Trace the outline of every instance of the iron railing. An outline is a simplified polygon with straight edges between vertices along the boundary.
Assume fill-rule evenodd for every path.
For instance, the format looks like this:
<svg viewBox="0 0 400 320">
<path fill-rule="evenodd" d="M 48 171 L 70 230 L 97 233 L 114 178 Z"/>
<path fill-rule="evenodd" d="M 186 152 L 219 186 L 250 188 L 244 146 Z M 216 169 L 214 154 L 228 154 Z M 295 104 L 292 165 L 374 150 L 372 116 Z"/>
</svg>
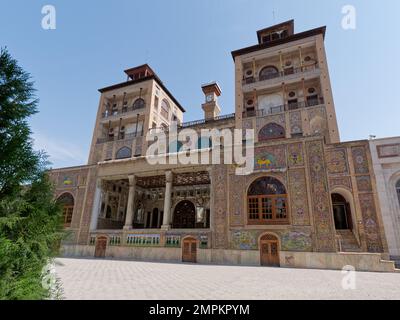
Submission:
<svg viewBox="0 0 400 320">
<path fill-rule="evenodd" d="M 257 82 L 266 81 L 279 78 L 283 78 L 294 74 L 297 74 L 315 70 L 319 68 L 317 63 L 311 65 L 298 67 L 294 68 L 294 67 L 287 68 L 283 71 L 277 71 L 276 73 L 272 73 L 258 76 L 258 77 L 254 76 L 245 78 L 243 78 L 242 83 L 243 85 L 250 84 Z"/>
<path fill-rule="evenodd" d="M 324 104 L 324 100 L 322 97 L 318 97 L 320 98 L 311 99 L 302 102 L 290 103 L 278 106 L 272 107 L 268 110 L 263 109 L 257 110 L 248 110 L 243 112 L 243 118 L 256 117 L 262 117 L 274 114 L 281 113 L 285 111 L 291 111 L 315 106 L 322 105 Z"/>
<path fill-rule="evenodd" d="M 119 135 L 110 136 L 106 137 L 98 138 L 97 141 L 98 144 L 108 142 L 110 142 L 122 140 L 126 140 L 133 139 L 139 137 L 143 135 L 143 133 L 141 130 L 140 132 L 134 133 L 124 134 L 120 133 Z"/>
<path fill-rule="evenodd" d="M 108 109 L 104 112 L 102 114 L 102 118 L 107 118 L 119 115 L 121 115 L 138 110 L 140 110 L 144 109 L 146 105 L 144 104 L 137 104 L 139 105 L 131 106 L 124 106 L 121 108 L 115 108 L 110 110 Z"/>
</svg>

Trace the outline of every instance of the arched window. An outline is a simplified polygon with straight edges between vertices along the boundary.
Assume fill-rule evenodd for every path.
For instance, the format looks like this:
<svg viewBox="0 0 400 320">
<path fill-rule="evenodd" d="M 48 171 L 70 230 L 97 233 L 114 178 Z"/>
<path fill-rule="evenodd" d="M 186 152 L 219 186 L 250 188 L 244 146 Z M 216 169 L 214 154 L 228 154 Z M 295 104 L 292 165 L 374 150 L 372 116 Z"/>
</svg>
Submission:
<svg viewBox="0 0 400 320">
<path fill-rule="evenodd" d="M 287 197 L 286 190 L 283 184 L 275 178 L 269 177 L 261 177 L 254 181 L 250 186 L 247 193 L 248 215 L 248 224 L 252 225 L 273 224 L 288 224 L 287 205 Z"/>
<path fill-rule="evenodd" d="M 133 104 L 133 110 L 140 109 L 145 107 L 145 100 L 143 98 L 139 98 L 135 100 Z"/>
<path fill-rule="evenodd" d="M 273 139 L 285 138 L 285 129 L 281 126 L 275 123 L 270 123 L 266 125 L 259 131 L 258 138 L 259 141 L 263 141 Z"/>
<path fill-rule="evenodd" d="M 399 205 L 400 203 L 400 180 L 399 180 L 396 185 L 397 197 L 398 195 Z"/>
<path fill-rule="evenodd" d="M 73 212 L 74 206 L 74 200 L 73 196 L 69 193 L 63 193 L 57 200 L 58 203 L 62 205 L 63 213 L 64 227 L 70 227 L 72 219 Z"/>
<path fill-rule="evenodd" d="M 172 227 L 175 228 L 181 228 L 186 229 L 195 228 L 196 220 L 195 207 L 194 205 L 191 201 L 185 200 L 178 203 L 175 208 L 173 216 L 173 220 Z"/>
<path fill-rule="evenodd" d="M 132 150 L 128 147 L 123 147 L 119 149 L 116 154 L 116 159 L 123 159 L 130 158 L 132 155 Z"/>
<path fill-rule="evenodd" d="M 260 81 L 267 80 L 275 78 L 279 76 L 279 72 L 277 68 L 273 66 L 265 66 L 259 73 L 259 79 Z"/>
<path fill-rule="evenodd" d="M 165 99 L 163 99 L 161 103 L 161 114 L 165 119 L 169 119 L 169 115 L 170 107 L 168 101 Z"/>
</svg>

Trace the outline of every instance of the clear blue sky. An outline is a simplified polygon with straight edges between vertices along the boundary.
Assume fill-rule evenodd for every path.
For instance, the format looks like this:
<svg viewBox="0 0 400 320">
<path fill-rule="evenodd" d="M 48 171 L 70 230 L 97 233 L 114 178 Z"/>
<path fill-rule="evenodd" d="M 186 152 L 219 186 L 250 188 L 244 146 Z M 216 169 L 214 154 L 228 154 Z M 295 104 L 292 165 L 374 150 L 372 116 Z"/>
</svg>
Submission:
<svg viewBox="0 0 400 320">
<path fill-rule="evenodd" d="M 170 90 L 186 109 L 185 121 L 203 118 L 203 114 L 200 106 L 203 100 L 200 84 L 217 79 L 223 91 L 220 101 L 223 114 L 234 112 L 234 67 L 230 52 L 257 43 L 256 30 L 293 18 L 296 32 L 327 25 L 326 46 L 340 132 L 342 141 L 364 139 L 371 133 L 381 137 L 399 135 L 400 104 L 396 94 L 399 88 L 400 63 L 399 24 L 400 0 L 377 1 L 353 0 L 341 1 L 301 0 L 163 0 L 141 1 L 116 0 L 110 1 L 2 0 L 0 7 L 0 46 L 7 46 L 11 53 L 34 78 L 40 99 L 39 112 L 30 121 L 36 141 L 36 147 L 48 151 L 54 167 L 86 164 L 99 98 L 98 88 L 125 81 L 123 70 L 146 62 L 150 64 Z M 54 5 L 57 11 L 57 30 L 46 30 L 41 29 L 41 8 L 47 4 Z M 347 4 L 355 6 L 357 10 L 357 30 L 341 29 L 342 6 Z"/>
</svg>

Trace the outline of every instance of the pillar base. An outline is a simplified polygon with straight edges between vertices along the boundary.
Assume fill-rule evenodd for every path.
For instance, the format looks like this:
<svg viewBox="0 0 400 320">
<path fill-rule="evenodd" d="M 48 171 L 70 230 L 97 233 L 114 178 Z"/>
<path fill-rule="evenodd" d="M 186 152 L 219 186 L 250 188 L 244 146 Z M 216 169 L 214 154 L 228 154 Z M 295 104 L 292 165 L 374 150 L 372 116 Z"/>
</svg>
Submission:
<svg viewBox="0 0 400 320">
<path fill-rule="evenodd" d="M 129 226 L 125 226 L 124 225 L 123 230 L 132 230 L 132 226 L 127 225 Z"/>
<path fill-rule="evenodd" d="M 161 230 L 163 230 L 167 231 L 171 229 L 171 226 L 169 225 L 162 225 L 161 228 Z"/>
</svg>

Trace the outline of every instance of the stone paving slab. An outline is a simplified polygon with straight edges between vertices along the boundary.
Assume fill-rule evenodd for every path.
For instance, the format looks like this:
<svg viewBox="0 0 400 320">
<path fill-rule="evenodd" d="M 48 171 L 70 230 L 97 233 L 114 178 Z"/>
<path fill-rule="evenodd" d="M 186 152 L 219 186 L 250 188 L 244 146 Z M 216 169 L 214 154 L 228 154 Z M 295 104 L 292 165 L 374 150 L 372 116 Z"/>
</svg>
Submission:
<svg viewBox="0 0 400 320">
<path fill-rule="evenodd" d="M 275 268 L 216 265 L 182 264 L 113 260 L 57 258 L 56 263 L 56 269 L 57 275 L 62 281 L 65 299 L 119 299 L 140 300 L 163 299 L 197 299 L 201 300 L 228 299 L 238 300 L 253 299 L 384 299 L 400 299 L 400 273 L 384 273 L 356 272 L 356 289 L 344 290 L 342 286 L 342 280 L 344 276 L 341 271 L 325 270 Z"/>
</svg>

